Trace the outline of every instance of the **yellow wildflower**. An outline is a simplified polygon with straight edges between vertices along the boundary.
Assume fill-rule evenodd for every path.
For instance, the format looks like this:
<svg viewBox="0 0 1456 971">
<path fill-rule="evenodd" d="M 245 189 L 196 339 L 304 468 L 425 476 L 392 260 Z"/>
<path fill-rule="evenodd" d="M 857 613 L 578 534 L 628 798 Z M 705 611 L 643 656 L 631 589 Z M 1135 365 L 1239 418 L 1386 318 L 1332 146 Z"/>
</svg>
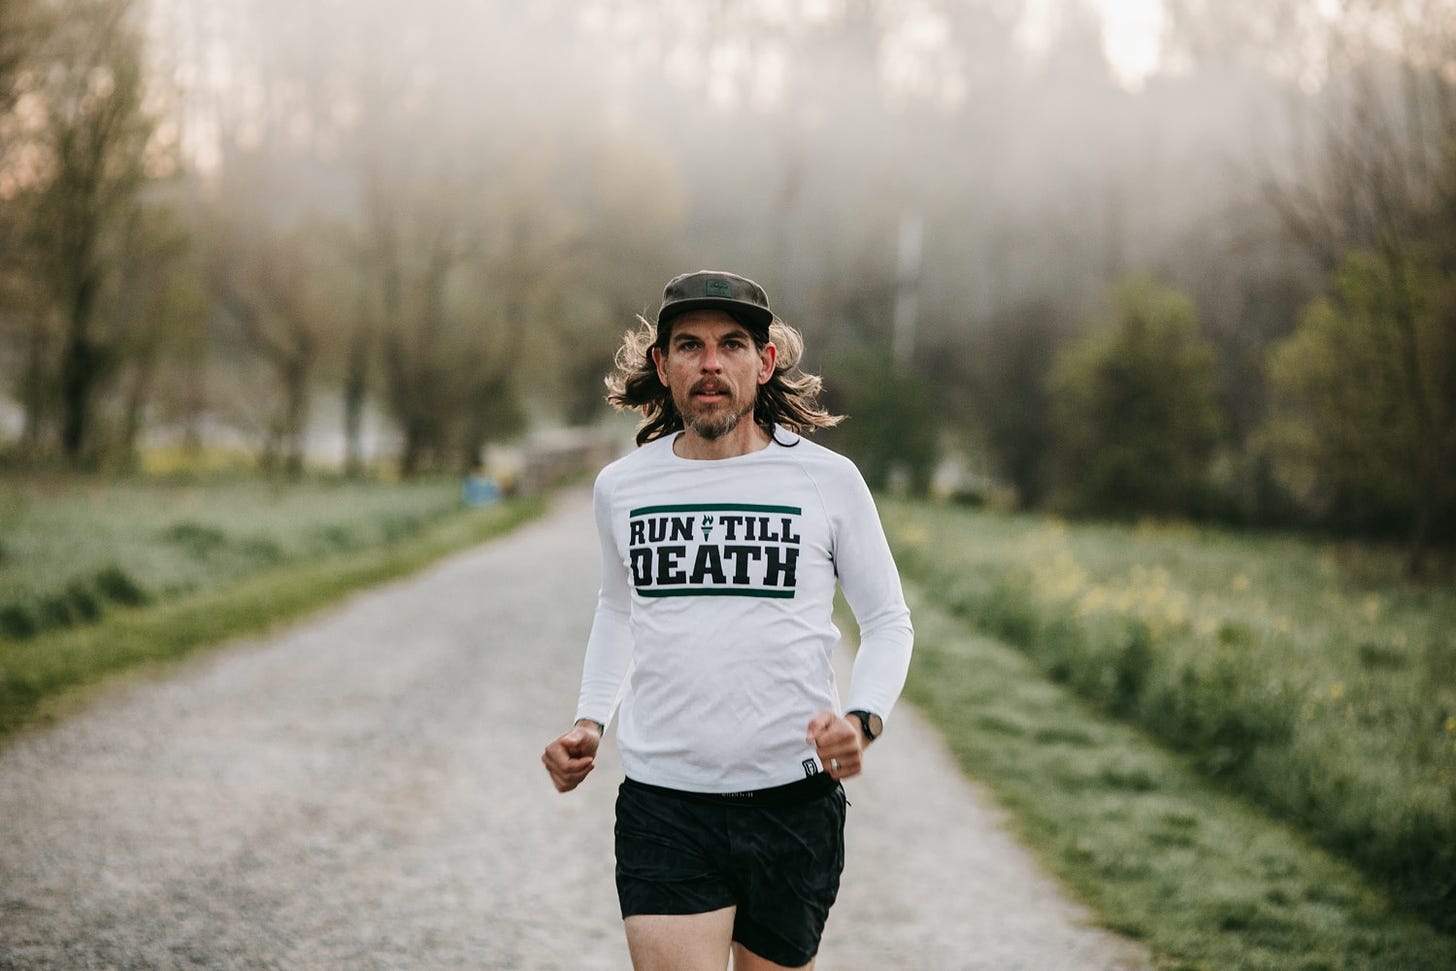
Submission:
<svg viewBox="0 0 1456 971">
<path fill-rule="evenodd" d="M 1094 586 L 1084 592 L 1078 604 L 1078 616 L 1086 617 L 1099 612 L 1106 602 L 1107 596 L 1104 587 Z"/>
<path fill-rule="evenodd" d="M 929 537 L 928 532 L 920 522 L 912 522 L 905 525 L 900 532 L 900 537 L 903 544 L 910 547 L 919 547 L 926 544 Z"/>
</svg>

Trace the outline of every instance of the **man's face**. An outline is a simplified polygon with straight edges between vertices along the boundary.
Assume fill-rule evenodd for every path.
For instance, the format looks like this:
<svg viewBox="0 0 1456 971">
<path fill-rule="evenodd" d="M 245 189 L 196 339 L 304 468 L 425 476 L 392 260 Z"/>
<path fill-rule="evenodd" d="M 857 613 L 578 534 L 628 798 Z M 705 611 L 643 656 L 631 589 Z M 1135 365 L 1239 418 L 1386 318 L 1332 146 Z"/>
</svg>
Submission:
<svg viewBox="0 0 1456 971">
<path fill-rule="evenodd" d="M 688 430 L 711 442 L 733 431 L 743 419 L 752 417 L 758 387 L 772 376 L 776 350 L 772 344 L 757 348 L 750 333 L 729 314 L 717 310 L 690 311 L 671 321 L 667 353 L 655 346 L 652 352 L 660 380 L 668 388 Z"/>
</svg>

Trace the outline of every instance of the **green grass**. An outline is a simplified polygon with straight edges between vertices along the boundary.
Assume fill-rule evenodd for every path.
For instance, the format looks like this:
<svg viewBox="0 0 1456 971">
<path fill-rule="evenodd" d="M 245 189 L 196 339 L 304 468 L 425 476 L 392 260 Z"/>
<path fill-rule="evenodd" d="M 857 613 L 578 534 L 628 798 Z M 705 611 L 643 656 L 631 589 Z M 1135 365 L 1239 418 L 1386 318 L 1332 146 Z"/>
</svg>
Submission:
<svg viewBox="0 0 1456 971">
<path fill-rule="evenodd" d="M 140 479 L 116 483 L 72 477 L 0 481 L 0 636 L 18 640 L 49 630 L 90 623 L 114 603 L 130 606 L 223 587 L 262 570 L 331 553 L 359 550 L 412 535 L 459 509 L 458 484 L 453 479 L 400 483 L 320 481 L 284 485 L 251 478 L 196 484 L 170 484 Z"/>
<path fill-rule="evenodd" d="M 924 504 L 886 502 L 884 516 L 902 568 L 962 621 L 1022 649 L 1046 677 L 1187 755 L 1193 765 L 1360 867 L 1400 901 L 1445 931 L 1456 931 L 1456 595 L 1449 588 L 1415 587 L 1400 582 L 1396 557 L 1285 538 L 1261 538 L 1183 527 L 1074 525 L 1033 517 L 1008 517 Z"/>
<path fill-rule="evenodd" d="M 183 489 L 134 483 L 115 489 L 95 484 L 68 486 L 57 495 L 29 494 L 14 547 L 6 531 L 6 549 L 25 548 L 25 562 L 7 559 L 0 580 L 21 576 L 30 589 L 83 588 L 91 576 L 98 590 L 111 583 L 113 592 L 93 594 L 98 606 L 93 616 L 75 617 L 20 638 L 0 638 L 0 735 L 41 716 L 60 696 L 140 665 L 177 658 L 196 648 L 298 616 L 349 591 L 411 572 L 446 554 L 497 535 L 542 512 L 542 502 L 508 502 L 478 510 L 463 510 L 452 485 L 317 484 L 281 489 L 253 482 Z"/>
<path fill-rule="evenodd" d="M 915 619 L 917 648 L 905 696 L 937 724 L 966 773 L 986 783 L 1012 815 L 1016 827 L 1051 869 L 1092 907 L 1105 927 L 1146 943 L 1159 967 L 1182 971 L 1388 969 L 1434 971 L 1456 967 L 1456 942 L 1389 904 L 1354 868 L 1311 845 L 1292 827 L 1275 821 L 1210 781 L 1183 757 L 1163 749 L 1138 730 L 1098 712 L 1063 686 L 1052 684 L 1025 653 L 975 633 L 911 584 L 907 590 Z"/>
</svg>

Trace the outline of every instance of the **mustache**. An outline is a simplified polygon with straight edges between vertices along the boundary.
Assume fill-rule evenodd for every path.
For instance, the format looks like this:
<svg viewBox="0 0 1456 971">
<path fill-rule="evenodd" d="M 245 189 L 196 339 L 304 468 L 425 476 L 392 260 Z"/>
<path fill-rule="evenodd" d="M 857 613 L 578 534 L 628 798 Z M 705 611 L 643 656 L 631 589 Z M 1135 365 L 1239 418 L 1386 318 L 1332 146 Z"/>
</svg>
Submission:
<svg viewBox="0 0 1456 971">
<path fill-rule="evenodd" d="M 731 386 L 724 382 L 709 378 L 704 378 L 694 383 L 689 389 L 690 394 L 709 393 L 722 394 L 731 398 L 735 396 Z"/>
</svg>

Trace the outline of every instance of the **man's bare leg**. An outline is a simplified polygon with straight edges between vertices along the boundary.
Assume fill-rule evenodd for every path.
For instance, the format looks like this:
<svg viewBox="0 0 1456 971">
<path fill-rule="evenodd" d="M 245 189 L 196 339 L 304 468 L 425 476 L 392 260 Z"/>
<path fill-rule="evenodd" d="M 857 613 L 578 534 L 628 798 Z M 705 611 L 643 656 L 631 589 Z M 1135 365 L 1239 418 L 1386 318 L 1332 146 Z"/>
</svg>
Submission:
<svg viewBox="0 0 1456 971">
<path fill-rule="evenodd" d="M 634 971 L 726 971 L 732 937 L 735 908 L 729 907 L 707 913 L 688 915 L 633 915 L 624 920 L 628 945 Z"/>
<path fill-rule="evenodd" d="M 747 950 L 742 944 L 734 942 L 732 949 L 734 958 L 733 965 L 733 971 L 811 971 L 815 963 L 813 959 L 807 964 L 798 969 L 790 969 L 783 965 L 777 964 Z"/>
</svg>

